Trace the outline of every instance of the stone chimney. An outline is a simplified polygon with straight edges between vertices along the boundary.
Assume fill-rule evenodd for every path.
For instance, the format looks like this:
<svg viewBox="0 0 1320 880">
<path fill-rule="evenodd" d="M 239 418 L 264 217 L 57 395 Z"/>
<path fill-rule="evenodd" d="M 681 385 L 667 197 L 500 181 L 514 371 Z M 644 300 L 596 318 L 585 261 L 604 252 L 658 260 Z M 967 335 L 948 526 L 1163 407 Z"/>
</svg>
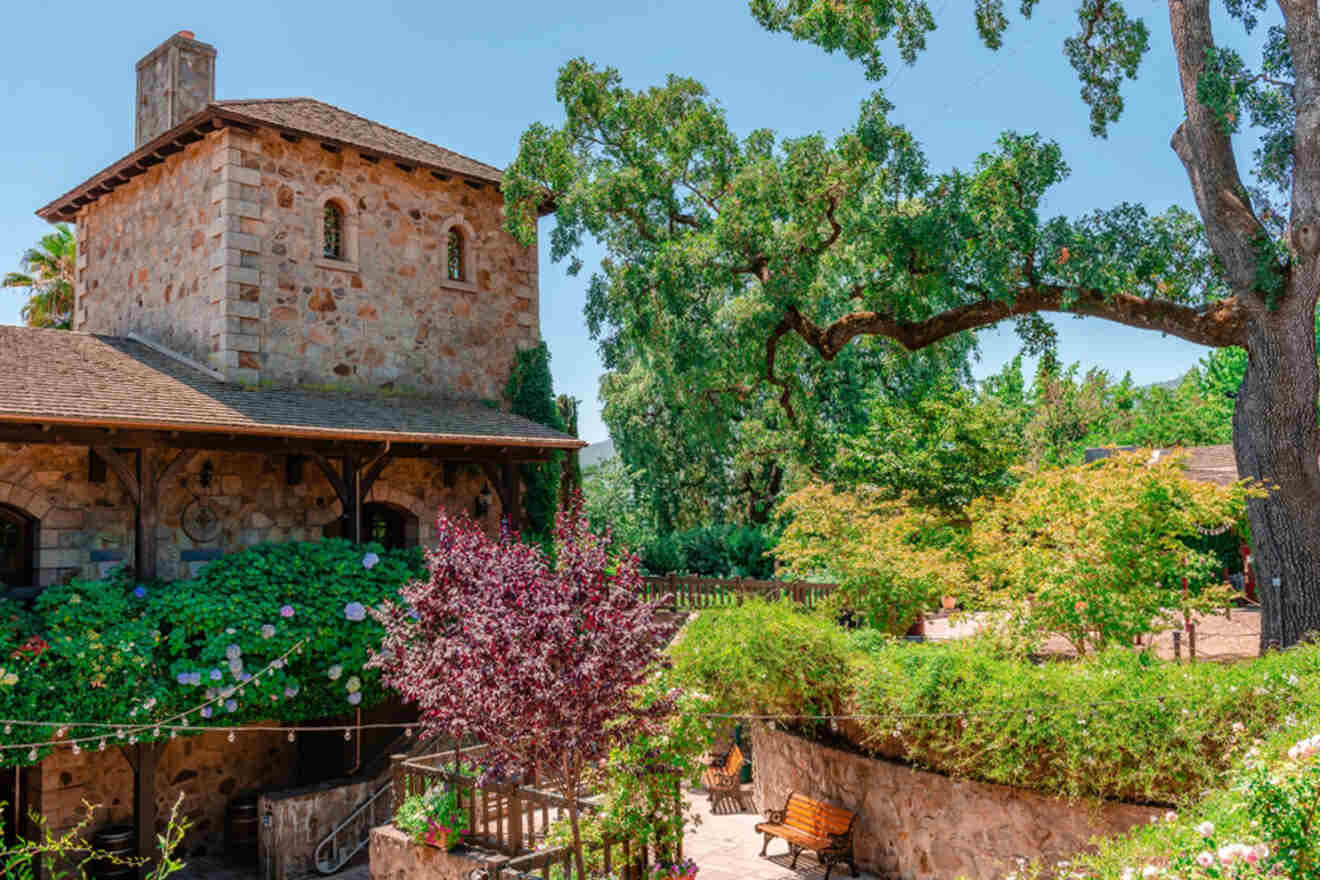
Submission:
<svg viewBox="0 0 1320 880">
<path fill-rule="evenodd" d="M 137 96 L 135 112 L 135 148 L 147 143 L 201 110 L 214 99 L 216 50 L 213 46 L 196 40 L 192 31 L 183 30 L 171 36 L 137 63 Z"/>
</svg>

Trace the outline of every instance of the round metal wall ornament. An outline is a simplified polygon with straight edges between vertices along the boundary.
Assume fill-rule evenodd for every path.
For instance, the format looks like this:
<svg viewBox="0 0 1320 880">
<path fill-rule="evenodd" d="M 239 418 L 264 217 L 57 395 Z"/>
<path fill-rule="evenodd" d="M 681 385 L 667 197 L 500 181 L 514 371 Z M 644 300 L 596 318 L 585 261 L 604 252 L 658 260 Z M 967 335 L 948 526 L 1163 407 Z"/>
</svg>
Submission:
<svg viewBox="0 0 1320 880">
<path fill-rule="evenodd" d="M 196 498 L 185 507 L 181 517 L 181 524 L 184 532 L 193 542 L 204 543 L 212 541 L 218 536 L 221 524 L 220 518 L 214 510 L 201 498 Z"/>
</svg>

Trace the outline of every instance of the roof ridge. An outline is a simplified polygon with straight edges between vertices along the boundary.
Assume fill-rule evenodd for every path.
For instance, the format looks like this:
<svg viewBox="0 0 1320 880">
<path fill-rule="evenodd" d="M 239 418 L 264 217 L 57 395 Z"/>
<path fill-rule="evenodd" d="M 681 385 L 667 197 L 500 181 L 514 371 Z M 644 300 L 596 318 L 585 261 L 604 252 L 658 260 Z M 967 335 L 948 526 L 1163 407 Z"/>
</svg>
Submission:
<svg viewBox="0 0 1320 880">
<path fill-rule="evenodd" d="M 270 98 L 234 99 L 228 99 L 214 100 L 208 103 L 220 105 L 264 103 L 290 103 L 300 101 L 311 101 L 319 103 L 324 103 L 315 98 L 308 96 L 288 96 L 290 97 Z"/>
<path fill-rule="evenodd" d="M 346 109 L 314 97 L 287 97 L 285 98 L 255 99 L 230 99 L 212 102 L 218 104 L 290 103 L 305 101 L 318 104 L 398 135 L 443 151 L 481 166 L 502 175 L 503 170 L 495 166 L 426 139 Z"/>
</svg>

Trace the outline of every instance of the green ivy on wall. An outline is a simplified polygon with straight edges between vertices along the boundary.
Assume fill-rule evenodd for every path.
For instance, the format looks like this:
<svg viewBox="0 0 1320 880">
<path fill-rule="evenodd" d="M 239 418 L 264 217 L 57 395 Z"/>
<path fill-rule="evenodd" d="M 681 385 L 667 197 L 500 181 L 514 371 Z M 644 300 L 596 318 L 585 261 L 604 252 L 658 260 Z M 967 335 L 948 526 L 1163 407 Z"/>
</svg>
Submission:
<svg viewBox="0 0 1320 880">
<path fill-rule="evenodd" d="M 556 401 L 550 369 L 550 353 L 546 344 L 542 341 L 537 347 L 517 351 L 506 391 L 513 413 L 559 431 L 565 431 L 565 426 Z M 558 491 L 564 453 L 556 450 L 548 462 L 521 465 L 521 477 L 524 485 L 523 504 L 524 510 L 523 531 L 534 540 L 546 540 L 552 530 L 558 503 Z"/>
</svg>

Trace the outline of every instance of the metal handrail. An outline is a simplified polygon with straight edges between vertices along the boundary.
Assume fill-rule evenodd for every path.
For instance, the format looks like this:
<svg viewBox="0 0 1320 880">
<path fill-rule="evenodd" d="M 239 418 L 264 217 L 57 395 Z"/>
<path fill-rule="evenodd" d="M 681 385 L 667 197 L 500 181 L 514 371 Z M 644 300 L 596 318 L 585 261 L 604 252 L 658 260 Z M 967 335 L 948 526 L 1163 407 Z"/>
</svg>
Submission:
<svg viewBox="0 0 1320 880">
<path fill-rule="evenodd" d="M 370 829 L 375 826 L 375 804 L 385 797 L 387 807 L 391 805 L 391 799 L 393 783 L 392 779 L 387 781 L 353 810 L 345 819 L 338 823 L 316 849 L 314 857 L 317 870 L 325 876 L 336 873 L 370 842 Z M 368 833 L 359 835 L 351 847 L 347 849 L 340 849 L 337 842 L 340 832 L 353 823 L 368 810 L 372 810 L 371 820 L 366 827 Z M 329 854 L 322 854 L 329 847 Z"/>
</svg>

